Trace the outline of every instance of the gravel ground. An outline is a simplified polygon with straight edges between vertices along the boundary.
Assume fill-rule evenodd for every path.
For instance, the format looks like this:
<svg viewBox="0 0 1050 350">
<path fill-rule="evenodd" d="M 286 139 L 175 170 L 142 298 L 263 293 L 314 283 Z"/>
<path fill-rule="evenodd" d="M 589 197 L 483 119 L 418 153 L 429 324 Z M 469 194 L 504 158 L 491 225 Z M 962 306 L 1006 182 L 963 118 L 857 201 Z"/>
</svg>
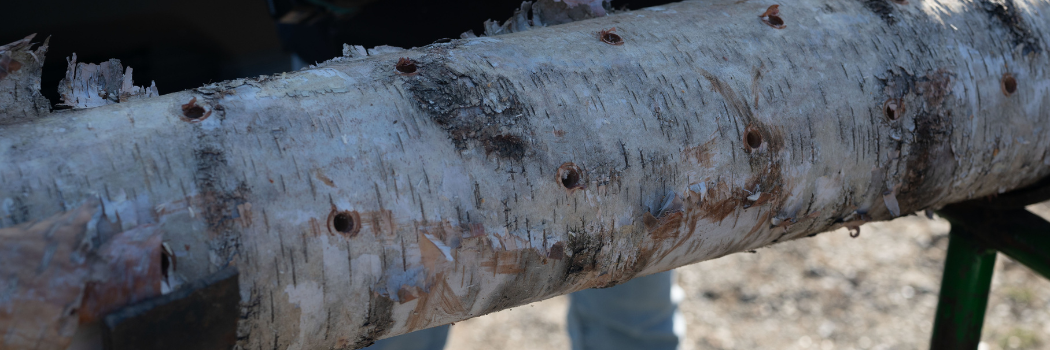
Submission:
<svg viewBox="0 0 1050 350">
<path fill-rule="evenodd" d="M 845 229 L 760 249 L 755 254 L 741 253 L 677 269 L 678 282 L 687 293 L 681 308 L 687 322 L 687 334 L 682 349 L 729 349 L 927 349 L 947 245 L 948 223 L 942 219 L 908 216 L 889 222 L 866 224 L 858 238 L 850 238 Z M 997 262 L 982 337 L 981 350 L 1050 349 L 1050 282 L 1000 254 Z M 564 318 L 569 298 L 562 296 L 544 301 L 460 322 L 453 326 L 447 349 L 569 349 Z M 1043 203 L 1029 208 L 1040 215 L 1050 218 L 1050 205 Z"/>
</svg>

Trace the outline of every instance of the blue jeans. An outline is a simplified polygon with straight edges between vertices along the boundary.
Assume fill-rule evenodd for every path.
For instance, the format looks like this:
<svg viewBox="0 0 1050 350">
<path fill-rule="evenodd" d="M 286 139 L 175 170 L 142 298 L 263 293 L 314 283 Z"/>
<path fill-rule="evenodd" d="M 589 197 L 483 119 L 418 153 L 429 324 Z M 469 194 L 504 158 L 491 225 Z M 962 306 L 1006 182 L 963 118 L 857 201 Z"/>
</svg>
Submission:
<svg viewBox="0 0 1050 350">
<path fill-rule="evenodd" d="M 685 294 L 673 282 L 673 270 L 662 273 L 636 278 L 620 285 L 604 289 L 587 289 L 570 294 L 570 304 L 567 316 L 567 327 L 573 350 L 664 349 L 677 349 L 680 341 L 684 336 L 684 320 L 676 307 Z M 377 341 L 374 345 L 364 348 L 370 350 L 440 350 L 444 348 L 450 326 L 444 325 Z"/>
</svg>

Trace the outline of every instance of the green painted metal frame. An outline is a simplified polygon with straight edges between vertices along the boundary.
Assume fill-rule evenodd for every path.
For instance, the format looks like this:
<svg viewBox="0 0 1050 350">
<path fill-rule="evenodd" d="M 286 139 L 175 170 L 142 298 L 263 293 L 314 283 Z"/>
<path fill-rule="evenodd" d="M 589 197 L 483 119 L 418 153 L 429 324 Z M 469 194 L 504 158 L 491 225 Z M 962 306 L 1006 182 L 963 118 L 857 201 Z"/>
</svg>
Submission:
<svg viewBox="0 0 1050 350">
<path fill-rule="evenodd" d="M 976 349 L 979 343 L 996 256 L 996 251 L 984 247 L 963 229 L 954 225 L 951 230 L 948 250 L 931 340 L 931 349 Z"/>
<path fill-rule="evenodd" d="M 993 200 L 976 200 L 950 205 L 938 211 L 939 215 L 947 219 L 951 224 L 949 243 L 931 342 L 931 349 L 977 349 L 979 343 L 997 252 L 1001 252 L 1050 280 L 1050 222 L 1025 210 L 1024 206 L 1050 199 L 1050 179 L 1045 179 L 1036 185 L 1023 190 L 1013 192 Z"/>
</svg>

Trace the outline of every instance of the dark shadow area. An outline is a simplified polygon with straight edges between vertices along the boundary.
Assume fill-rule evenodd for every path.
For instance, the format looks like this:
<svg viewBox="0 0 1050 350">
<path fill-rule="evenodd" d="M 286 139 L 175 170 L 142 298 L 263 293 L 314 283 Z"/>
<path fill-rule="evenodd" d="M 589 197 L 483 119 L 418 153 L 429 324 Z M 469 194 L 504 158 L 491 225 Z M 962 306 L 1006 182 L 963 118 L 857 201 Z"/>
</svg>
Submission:
<svg viewBox="0 0 1050 350">
<path fill-rule="evenodd" d="M 148 85 L 155 80 L 161 94 L 197 87 L 210 82 L 290 71 L 293 52 L 306 63 L 320 62 L 340 55 L 343 43 L 366 46 L 389 45 L 403 47 L 423 46 L 444 38 L 457 38 L 465 31 L 483 32 L 483 21 L 489 19 L 504 20 L 511 16 L 522 0 L 469 0 L 447 1 L 407 0 L 250 0 L 208 1 L 203 0 L 161 1 L 104 0 L 97 1 L 45 0 L 8 3 L 0 22 L 0 43 L 11 42 L 37 32 L 37 42 L 49 36 L 51 40 L 42 75 L 42 92 L 53 104 L 58 102 L 57 85 L 64 76 L 67 58 L 76 53 L 78 62 L 98 63 L 114 57 L 134 69 L 135 85 Z M 636 9 L 672 2 L 665 0 L 614 0 L 611 7 L 618 9 Z"/>
</svg>

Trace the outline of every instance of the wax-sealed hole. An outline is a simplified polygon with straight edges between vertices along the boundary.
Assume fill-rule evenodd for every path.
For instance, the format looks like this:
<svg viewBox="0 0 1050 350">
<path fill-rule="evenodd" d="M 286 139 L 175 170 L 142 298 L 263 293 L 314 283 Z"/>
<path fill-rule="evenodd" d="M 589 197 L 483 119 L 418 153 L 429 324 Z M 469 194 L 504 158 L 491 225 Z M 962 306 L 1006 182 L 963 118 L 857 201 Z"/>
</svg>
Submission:
<svg viewBox="0 0 1050 350">
<path fill-rule="evenodd" d="M 624 42 L 622 38 L 618 34 L 614 33 L 616 29 L 614 26 L 614 28 L 603 30 L 599 33 L 599 36 L 602 41 L 608 44 L 615 45 L 622 45 Z"/>
<path fill-rule="evenodd" d="M 333 210 L 329 217 L 329 228 L 332 233 L 338 233 L 352 237 L 360 231 L 361 225 L 360 215 L 355 211 L 341 211 Z"/>
<path fill-rule="evenodd" d="M 400 58 L 394 68 L 399 72 L 403 74 L 413 74 L 417 72 L 417 67 L 415 62 L 411 59 L 402 57 Z"/>
<path fill-rule="evenodd" d="M 1017 86 L 1017 82 L 1015 78 L 1009 73 L 1005 73 L 1001 80 L 1001 88 L 1003 92 L 1006 96 L 1010 96 L 1012 94 L 1016 92 Z"/>
<path fill-rule="evenodd" d="M 568 162 L 560 166 L 558 170 L 558 179 L 563 187 L 570 190 L 584 188 L 582 171 L 575 164 Z"/>
<path fill-rule="evenodd" d="M 745 141 L 747 145 L 751 149 L 756 149 L 762 146 L 762 137 L 760 131 L 753 129 L 751 129 L 746 132 L 745 137 Z"/>
<path fill-rule="evenodd" d="M 886 118 L 892 121 L 897 120 L 903 115 L 904 109 L 903 101 L 896 99 L 889 99 L 884 102 L 884 114 Z"/>
</svg>

